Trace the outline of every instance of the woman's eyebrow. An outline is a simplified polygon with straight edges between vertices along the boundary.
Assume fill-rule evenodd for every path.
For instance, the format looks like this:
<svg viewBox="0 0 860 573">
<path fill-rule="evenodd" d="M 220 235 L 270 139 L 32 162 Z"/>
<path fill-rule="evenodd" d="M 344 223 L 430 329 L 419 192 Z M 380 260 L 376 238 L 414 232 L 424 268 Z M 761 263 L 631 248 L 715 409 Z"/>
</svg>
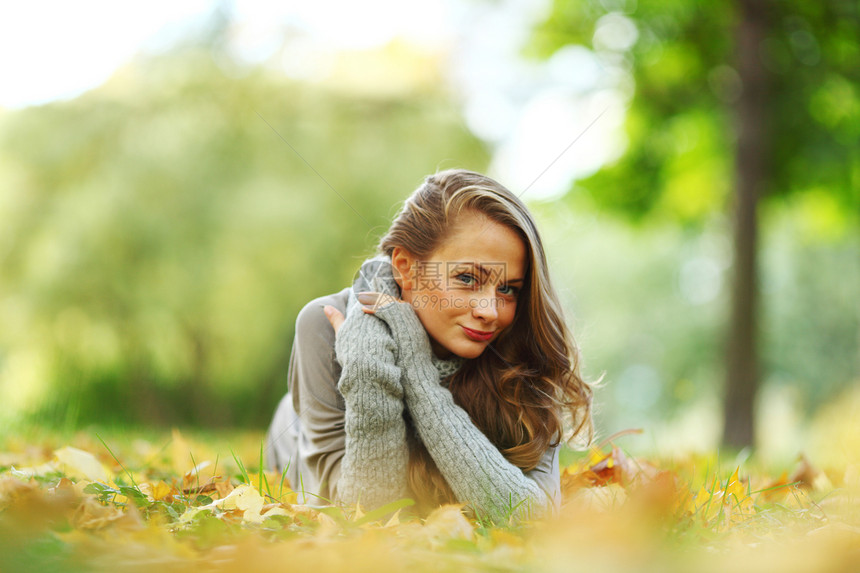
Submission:
<svg viewBox="0 0 860 573">
<path fill-rule="evenodd" d="M 492 266 L 489 270 L 484 266 L 476 262 L 468 263 L 475 267 L 485 276 L 489 275 L 489 276 L 494 278 L 504 274 L 506 264 L 502 263 L 492 263 Z M 522 283 L 524 279 L 520 278 L 505 280 L 505 284 L 518 283 Z"/>
</svg>

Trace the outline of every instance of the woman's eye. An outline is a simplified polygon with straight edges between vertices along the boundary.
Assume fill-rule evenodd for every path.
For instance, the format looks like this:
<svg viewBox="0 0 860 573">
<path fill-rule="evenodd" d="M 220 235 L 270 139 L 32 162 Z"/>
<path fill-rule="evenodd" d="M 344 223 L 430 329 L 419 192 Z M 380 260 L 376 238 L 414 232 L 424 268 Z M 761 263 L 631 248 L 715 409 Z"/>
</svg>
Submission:
<svg viewBox="0 0 860 573">
<path fill-rule="evenodd" d="M 456 278 L 465 285 L 470 286 L 474 286 L 477 280 L 475 276 L 469 273 L 462 273 L 458 275 L 457 274 Z"/>
<path fill-rule="evenodd" d="M 504 285 L 498 288 L 503 295 L 516 297 L 519 292 L 519 288 L 508 285 Z"/>
</svg>

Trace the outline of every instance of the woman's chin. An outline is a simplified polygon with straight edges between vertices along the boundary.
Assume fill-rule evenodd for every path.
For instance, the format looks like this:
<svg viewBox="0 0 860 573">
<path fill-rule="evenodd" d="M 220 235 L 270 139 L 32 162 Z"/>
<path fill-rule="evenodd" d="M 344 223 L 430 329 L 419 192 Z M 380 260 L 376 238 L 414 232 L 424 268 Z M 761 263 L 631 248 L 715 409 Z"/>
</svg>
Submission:
<svg viewBox="0 0 860 573">
<path fill-rule="evenodd" d="M 450 349 L 451 353 L 465 359 L 473 359 L 479 357 L 486 349 L 488 345 L 484 343 L 470 343 L 470 344 Z"/>
<path fill-rule="evenodd" d="M 459 340 L 450 345 L 442 345 L 435 340 L 431 339 L 431 346 L 436 357 L 443 359 L 449 359 L 455 356 L 465 359 L 473 359 L 479 357 L 486 349 L 490 342 L 483 342 L 468 340 Z"/>
</svg>

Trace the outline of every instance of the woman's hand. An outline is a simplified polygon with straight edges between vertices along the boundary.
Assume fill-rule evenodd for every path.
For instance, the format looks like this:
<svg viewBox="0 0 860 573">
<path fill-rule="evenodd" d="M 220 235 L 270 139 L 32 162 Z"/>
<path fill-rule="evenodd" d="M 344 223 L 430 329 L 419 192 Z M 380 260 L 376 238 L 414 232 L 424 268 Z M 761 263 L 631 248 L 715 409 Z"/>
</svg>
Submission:
<svg viewBox="0 0 860 573">
<path fill-rule="evenodd" d="M 331 324 L 336 334 L 342 325 L 344 323 L 345 319 L 344 315 L 333 306 L 329 305 L 323 305 L 323 311 L 326 316 Z"/>
<path fill-rule="evenodd" d="M 372 292 L 362 292 L 358 294 L 357 299 L 362 306 L 362 310 L 367 314 L 374 314 L 377 310 L 382 308 L 393 302 L 402 302 L 396 298 L 386 293 Z M 331 305 L 324 305 L 323 311 L 334 329 L 336 334 L 345 320 L 344 315 Z"/>
</svg>

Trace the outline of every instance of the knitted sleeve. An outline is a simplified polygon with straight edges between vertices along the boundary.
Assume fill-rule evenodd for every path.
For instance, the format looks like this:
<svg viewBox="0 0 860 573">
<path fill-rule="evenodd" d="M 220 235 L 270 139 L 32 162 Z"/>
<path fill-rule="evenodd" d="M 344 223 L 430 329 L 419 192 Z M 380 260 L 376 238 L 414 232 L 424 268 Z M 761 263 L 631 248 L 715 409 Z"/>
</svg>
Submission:
<svg viewBox="0 0 860 573">
<path fill-rule="evenodd" d="M 343 369 L 337 386 L 345 401 L 345 449 L 337 491 L 338 500 L 351 505 L 358 503 L 365 509 L 375 508 L 408 496 L 407 476 L 408 450 L 403 412 L 404 407 L 401 371 L 397 364 L 396 347 L 387 325 L 373 315 L 365 314 L 351 291 L 344 323 L 337 333 L 335 345 L 337 359 Z"/>
<path fill-rule="evenodd" d="M 467 412 L 455 403 L 449 390 L 441 385 L 430 357 L 432 352 L 427 334 L 409 303 L 391 303 L 377 310 L 375 314 L 388 324 L 398 348 L 406 404 L 421 439 L 458 499 L 471 505 L 479 515 L 486 516 L 497 522 L 503 521 L 510 517 L 523 518 L 541 514 L 553 504 L 553 493 L 544 491 L 535 480 L 525 475 L 521 469 L 508 462 L 495 446 L 472 422 Z"/>
</svg>

